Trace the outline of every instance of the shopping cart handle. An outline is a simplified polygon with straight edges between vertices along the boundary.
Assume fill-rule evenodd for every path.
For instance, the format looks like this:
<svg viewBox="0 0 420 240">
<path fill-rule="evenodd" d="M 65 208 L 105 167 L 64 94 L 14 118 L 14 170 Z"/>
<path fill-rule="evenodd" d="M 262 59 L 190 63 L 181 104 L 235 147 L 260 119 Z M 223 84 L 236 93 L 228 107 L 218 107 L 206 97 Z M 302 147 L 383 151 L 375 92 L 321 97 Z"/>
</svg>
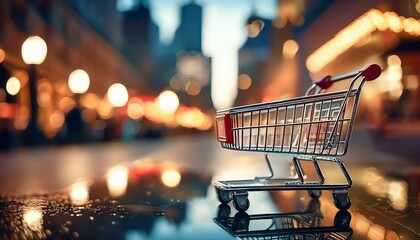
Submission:
<svg viewBox="0 0 420 240">
<path fill-rule="evenodd" d="M 333 83 L 334 82 L 349 78 L 354 77 L 360 74 L 360 75 L 364 77 L 365 80 L 370 81 L 374 80 L 380 76 L 382 71 L 381 67 L 377 64 L 373 64 L 366 67 L 366 68 L 362 70 L 349 73 L 338 76 L 332 77 L 328 75 L 321 80 L 317 82 L 315 82 L 316 85 L 322 89 L 328 89 Z"/>
<path fill-rule="evenodd" d="M 326 76 L 321 80 L 317 82 L 315 82 L 316 85 L 322 89 L 328 89 L 333 83 L 332 79 L 331 81 L 331 77 L 332 76 L 328 75 Z"/>
<path fill-rule="evenodd" d="M 382 69 L 381 68 L 378 64 L 373 64 L 367 67 L 363 70 L 362 71 L 361 75 L 364 76 L 365 80 L 370 81 L 374 80 L 380 76 L 381 74 Z"/>
</svg>

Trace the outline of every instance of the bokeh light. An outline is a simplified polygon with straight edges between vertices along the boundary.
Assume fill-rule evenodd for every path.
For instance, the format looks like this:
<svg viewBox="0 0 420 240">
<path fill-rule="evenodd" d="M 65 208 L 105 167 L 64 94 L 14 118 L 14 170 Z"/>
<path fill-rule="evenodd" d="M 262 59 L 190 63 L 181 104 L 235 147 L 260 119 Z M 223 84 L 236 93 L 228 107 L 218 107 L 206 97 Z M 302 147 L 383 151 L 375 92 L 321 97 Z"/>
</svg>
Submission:
<svg viewBox="0 0 420 240">
<path fill-rule="evenodd" d="M 136 120 L 140 119 L 144 116 L 145 112 L 145 105 L 143 101 L 140 98 L 134 97 L 129 100 L 127 110 L 127 115 L 132 119 Z"/>
<path fill-rule="evenodd" d="M 6 84 L 6 88 L 7 92 L 11 95 L 16 95 L 20 90 L 21 85 L 19 79 L 16 78 L 16 77 L 13 77 L 9 78 Z"/>
<path fill-rule="evenodd" d="M 1 64 L 4 60 L 6 55 L 4 51 L 5 50 L 0 49 L 0 62 Z"/>
<path fill-rule="evenodd" d="M 252 80 L 250 76 L 246 74 L 240 74 L 238 78 L 238 88 L 242 90 L 246 90 L 247 89 L 251 86 L 252 82 Z"/>
<path fill-rule="evenodd" d="M 179 101 L 178 97 L 174 92 L 169 90 L 165 90 L 158 96 L 157 101 L 159 107 L 162 111 L 163 113 L 167 114 L 171 114 L 175 113 L 179 106 Z"/>
<path fill-rule="evenodd" d="M 78 94 L 84 93 L 88 90 L 90 83 L 89 74 L 88 76 L 87 72 L 81 69 L 78 69 L 74 71 L 69 75 L 68 82 L 69 88 L 73 93 Z"/>
<path fill-rule="evenodd" d="M 47 45 L 43 39 L 41 37 L 37 36 L 32 36 L 28 38 L 27 38 L 22 45 L 21 51 L 23 60 L 27 64 L 40 64 L 45 60 L 47 53 Z"/>
<path fill-rule="evenodd" d="M 109 87 L 107 94 L 108 100 L 111 104 L 112 106 L 117 107 L 121 107 L 125 105 L 127 103 L 128 99 L 128 92 L 126 88 L 123 84 L 119 83 L 115 83 Z"/>
<path fill-rule="evenodd" d="M 89 189 L 87 181 L 80 181 L 71 185 L 69 190 L 70 192 L 70 197 L 72 204 L 77 205 L 83 205 L 87 203 L 89 199 Z"/>
<path fill-rule="evenodd" d="M 162 182 L 168 187 L 172 188 L 178 186 L 181 180 L 181 175 L 178 171 L 174 170 L 166 170 L 162 173 L 161 178 Z"/>
<path fill-rule="evenodd" d="M 128 168 L 124 166 L 115 166 L 108 170 L 107 177 L 107 184 L 108 190 L 111 196 L 114 197 L 119 197 L 125 194 L 126 192 L 127 187 L 128 183 Z"/>
</svg>

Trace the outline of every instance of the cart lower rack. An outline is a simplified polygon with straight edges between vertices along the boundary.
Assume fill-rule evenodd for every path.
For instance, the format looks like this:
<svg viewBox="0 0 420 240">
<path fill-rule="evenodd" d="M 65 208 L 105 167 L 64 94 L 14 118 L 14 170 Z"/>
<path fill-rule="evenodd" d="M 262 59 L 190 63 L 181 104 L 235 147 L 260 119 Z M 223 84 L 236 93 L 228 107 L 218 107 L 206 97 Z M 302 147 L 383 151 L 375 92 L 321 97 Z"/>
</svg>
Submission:
<svg viewBox="0 0 420 240">
<path fill-rule="evenodd" d="M 351 187 L 352 181 L 346 168 L 338 156 L 342 156 L 346 153 L 356 114 L 360 93 L 365 81 L 370 81 L 380 77 L 381 69 L 376 63 L 359 71 L 335 77 L 328 76 L 311 86 L 307 91 L 305 96 L 278 101 L 236 107 L 217 112 L 216 121 L 217 138 L 223 148 L 245 151 L 266 152 L 265 159 L 271 174 L 267 177 L 258 177 L 248 180 L 222 181 L 216 181 L 212 183 L 216 189 L 218 198 L 221 203 L 227 203 L 233 200 L 234 207 L 239 211 L 245 211 L 249 208 L 248 191 L 295 190 L 308 190 L 311 197 L 318 198 L 321 194 L 321 190 L 332 190 L 335 205 L 338 209 L 347 210 L 351 205 L 347 189 Z M 267 153 L 279 153 L 294 154 L 292 162 L 296 172 L 295 177 L 283 178 L 274 178 L 274 173 Z M 336 162 L 347 182 L 343 184 L 325 184 L 324 177 L 319 165 L 320 161 Z M 318 179 L 314 181 L 306 181 L 301 161 L 312 161 Z M 347 90 L 325 93 L 321 92 L 329 88 L 335 81 L 353 78 Z"/>
</svg>

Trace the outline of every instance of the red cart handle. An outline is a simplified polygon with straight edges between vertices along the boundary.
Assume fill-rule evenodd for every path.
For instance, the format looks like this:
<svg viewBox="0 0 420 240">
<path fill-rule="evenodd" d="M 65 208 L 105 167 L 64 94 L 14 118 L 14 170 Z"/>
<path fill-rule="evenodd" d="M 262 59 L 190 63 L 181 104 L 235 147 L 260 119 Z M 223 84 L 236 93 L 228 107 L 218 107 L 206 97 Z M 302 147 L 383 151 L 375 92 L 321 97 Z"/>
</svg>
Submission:
<svg viewBox="0 0 420 240">
<path fill-rule="evenodd" d="M 360 74 L 360 75 L 364 77 L 365 80 L 370 81 L 377 79 L 381 74 L 382 69 L 381 68 L 378 64 L 373 64 L 368 66 L 362 70 L 342 75 L 334 77 L 332 77 L 329 75 L 325 77 L 321 80 L 317 82 L 315 82 L 316 85 L 322 89 L 328 89 L 333 83 L 334 82 L 349 78 L 354 77 Z"/>
</svg>

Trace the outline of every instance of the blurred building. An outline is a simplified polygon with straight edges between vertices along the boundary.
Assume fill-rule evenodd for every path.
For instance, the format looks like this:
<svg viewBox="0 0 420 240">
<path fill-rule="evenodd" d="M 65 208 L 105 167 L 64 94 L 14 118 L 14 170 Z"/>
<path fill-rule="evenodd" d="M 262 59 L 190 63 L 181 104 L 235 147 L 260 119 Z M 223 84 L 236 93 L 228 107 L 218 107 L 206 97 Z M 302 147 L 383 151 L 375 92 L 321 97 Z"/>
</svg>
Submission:
<svg viewBox="0 0 420 240">
<path fill-rule="evenodd" d="M 157 34 L 152 41 L 154 53 L 154 57 L 156 61 L 155 69 L 151 85 L 158 90 L 170 87 L 177 92 L 182 102 L 189 106 L 198 106 L 204 109 L 211 108 L 209 80 L 210 78 L 210 58 L 203 55 L 202 46 L 203 11 L 202 7 L 194 3 L 189 3 L 180 7 L 180 25 L 176 31 L 173 41 L 168 46 L 158 40 Z"/>
<path fill-rule="evenodd" d="M 152 20 L 149 9 L 141 2 L 140 5 L 132 9 L 122 12 L 122 34 L 123 38 L 122 43 L 122 51 L 124 55 L 134 68 L 146 81 L 150 81 L 153 67 L 155 63 L 152 54 L 153 37 L 158 35 L 158 28 Z"/>
<path fill-rule="evenodd" d="M 360 69 L 371 63 L 377 63 L 383 68 L 383 73 L 379 79 L 365 86 L 362 96 L 360 115 L 368 120 L 371 125 L 387 134 L 394 135 L 411 135 L 420 136 L 420 128 L 418 123 L 420 119 L 419 92 L 420 61 L 416 60 L 420 58 L 420 4 L 416 1 L 359 1 L 324 1 L 324 7 L 312 14 L 308 5 L 305 16 L 317 15 L 311 21 L 303 25 L 298 34 L 297 38 L 301 45 L 299 56 L 300 65 L 307 67 L 302 69 L 302 76 L 300 85 L 305 85 L 310 80 L 316 80 L 327 74 L 335 75 Z M 346 87 L 345 82 L 338 87 Z M 306 1 L 307 5 L 312 1 Z"/>
</svg>

